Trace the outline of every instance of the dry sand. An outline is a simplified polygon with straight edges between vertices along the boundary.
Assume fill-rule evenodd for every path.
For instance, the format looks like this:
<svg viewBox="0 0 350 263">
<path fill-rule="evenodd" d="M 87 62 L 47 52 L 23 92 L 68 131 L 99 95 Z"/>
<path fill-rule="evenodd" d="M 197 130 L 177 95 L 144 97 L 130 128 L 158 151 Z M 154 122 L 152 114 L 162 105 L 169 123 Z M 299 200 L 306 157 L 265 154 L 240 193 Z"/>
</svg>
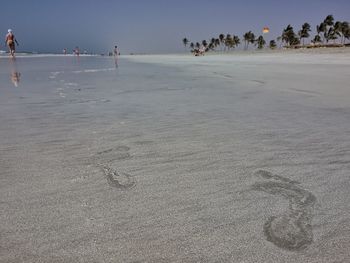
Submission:
<svg viewBox="0 0 350 263">
<path fill-rule="evenodd" d="M 112 62 L 105 58 L 85 58 L 78 65 L 60 58 L 19 58 L 15 67 L 2 59 L 0 110 L 0 209 L 0 262 L 319 262 L 350 262 L 350 256 L 350 87 L 350 52 L 345 49 L 332 50 L 259 53 L 194 57 L 186 55 L 160 56 L 131 56 L 121 60 L 118 70 L 111 69 Z M 21 70 L 21 82 L 17 88 L 11 86 L 9 72 Z"/>
</svg>

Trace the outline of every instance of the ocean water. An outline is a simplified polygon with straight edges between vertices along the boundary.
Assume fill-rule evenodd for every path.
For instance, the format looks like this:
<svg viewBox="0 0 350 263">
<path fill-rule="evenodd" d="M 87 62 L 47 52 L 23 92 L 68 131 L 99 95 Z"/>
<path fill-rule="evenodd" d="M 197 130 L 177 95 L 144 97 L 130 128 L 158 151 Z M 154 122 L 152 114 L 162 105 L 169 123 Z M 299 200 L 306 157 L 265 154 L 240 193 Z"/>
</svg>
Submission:
<svg viewBox="0 0 350 263">
<path fill-rule="evenodd" d="M 0 58 L 0 210 L 0 261 L 11 262 L 66 261 L 105 262 L 328 262 L 332 260 L 346 262 L 350 255 L 348 251 L 350 210 L 349 179 L 350 117 L 348 81 L 349 62 L 347 54 L 285 54 L 190 57 L 186 56 L 145 56 L 120 58 L 117 68 L 112 57 L 79 57 L 63 56 Z"/>
<path fill-rule="evenodd" d="M 115 66 L 114 58 L 94 57 L 21 57 L 13 61 L 6 58 L 1 58 L 1 105 L 10 111 L 2 111 L 2 117 L 5 124 L 8 119 L 20 117 L 24 119 L 29 118 L 32 122 L 23 124 L 35 126 L 35 120 L 57 123 L 58 119 L 63 119 L 82 124 L 87 123 L 121 121 L 130 118 L 141 119 L 149 111 L 157 113 L 161 94 L 152 91 L 159 91 L 171 89 L 166 71 L 161 67 L 143 66 L 136 63 L 131 63 L 121 59 L 119 68 Z M 20 133 L 29 129 L 15 129 Z"/>
<path fill-rule="evenodd" d="M 117 68 L 113 58 L 99 57 L 61 57 L 20 57 L 13 61 L 6 58 L 1 59 L 1 97 L 3 130 L 9 141 L 14 140 L 26 139 L 26 133 L 35 131 L 50 136 L 50 132 L 45 132 L 45 122 L 49 127 L 54 126 L 67 127 L 71 125 L 87 130 L 101 128 L 105 125 L 112 126 L 116 123 L 130 121 L 130 133 L 135 133 L 138 126 L 143 127 L 143 125 L 163 128 L 163 125 L 185 126 L 193 121 L 199 121 L 198 117 L 214 121 L 218 118 L 225 118 L 232 119 L 231 113 L 237 114 L 242 112 L 240 96 L 249 95 L 250 89 L 255 87 L 260 83 L 256 82 L 241 83 L 240 87 L 246 89 L 236 98 L 237 89 L 232 91 L 230 77 L 214 72 L 219 78 L 214 79 L 210 76 L 202 76 L 202 72 L 188 72 L 188 67 L 165 66 L 154 64 L 131 62 L 125 59 L 121 59 Z M 7 122 L 16 122 L 15 130 L 7 130 Z M 220 89 L 215 89 L 219 79 Z M 232 99 L 236 100 L 239 104 L 232 103 Z"/>
</svg>

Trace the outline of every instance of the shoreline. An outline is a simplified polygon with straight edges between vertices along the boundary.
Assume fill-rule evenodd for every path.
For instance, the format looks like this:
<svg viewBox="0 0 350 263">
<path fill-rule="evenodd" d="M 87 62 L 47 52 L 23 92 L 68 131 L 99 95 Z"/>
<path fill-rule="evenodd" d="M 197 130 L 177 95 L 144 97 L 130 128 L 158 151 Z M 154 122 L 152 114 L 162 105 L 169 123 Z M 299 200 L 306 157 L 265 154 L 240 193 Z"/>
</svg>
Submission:
<svg viewBox="0 0 350 263">
<path fill-rule="evenodd" d="M 344 46 L 342 47 L 318 47 L 310 48 L 306 47 L 298 48 L 283 48 L 271 49 L 267 48 L 260 50 L 254 49 L 246 50 L 238 49 L 240 50 L 220 51 L 212 51 L 206 52 L 204 56 L 200 57 L 213 56 L 223 56 L 246 55 L 253 55 L 276 54 L 331 54 L 346 53 L 350 53 L 350 46 Z M 182 56 L 195 57 L 189 50 L 188 52 L 174 53 L 152 54 L 153 53 L 127 54 L 123 54 L 118 57 L 143 57 L 152 56 L 156 57 L 165 56 L 171 56 L 175 57 Z M 15 57 L 20 58 L 43 57 L 78 57 L 73 54 L 69 54 L 41 53 L 24 53 L 18 52 Z M 80 54 L 79 57 L 98 57 L 113 58 L 113 56 L 104 55 L 96 54 Z M 3 58 L 9 57 L 9 53 L 0 53 L 0 58 L 5 57 Z"/>
</svg>

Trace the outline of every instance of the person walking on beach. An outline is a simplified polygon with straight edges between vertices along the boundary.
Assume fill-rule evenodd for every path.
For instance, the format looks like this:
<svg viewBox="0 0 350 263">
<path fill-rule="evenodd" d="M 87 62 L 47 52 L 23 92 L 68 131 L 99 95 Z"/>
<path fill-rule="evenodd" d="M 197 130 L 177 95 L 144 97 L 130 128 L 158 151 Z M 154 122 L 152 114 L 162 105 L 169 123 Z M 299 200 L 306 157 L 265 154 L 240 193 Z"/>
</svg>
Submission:
<svg viewBox="0 0 350 263">
<path fill-rule="evenodd" d="M 113 54 L 115 62 L 115 66 L 118 67 L 118 54 L 119 56 L 118 48 L 116 45 L 114 48 Z"/>
<path fill-rule="evenodd" d="M 15 51 L 15 44 L 16 42 L 17 46 L 19 45 L 11 29 L 8 29 L 8 32 L 5 39 L 6 43 L 7 47 L 8 45 L 9 51 L 11 56 L 14 57 Z"/>
<path fill-rule="evenodd" d="M 79 57 L 80 53 L 79 47 L 77 46 L 74 50 L 74 54 Z"/>
</svg>

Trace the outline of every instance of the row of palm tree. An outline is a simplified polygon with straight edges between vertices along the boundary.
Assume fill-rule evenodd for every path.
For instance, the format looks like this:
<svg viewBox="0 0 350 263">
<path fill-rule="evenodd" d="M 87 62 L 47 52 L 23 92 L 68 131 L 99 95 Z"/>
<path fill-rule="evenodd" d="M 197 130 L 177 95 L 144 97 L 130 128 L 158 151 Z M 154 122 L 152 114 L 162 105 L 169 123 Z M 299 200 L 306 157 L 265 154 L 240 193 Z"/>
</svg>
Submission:
<svg viewBox="0 0 350 263">
<path fill-rule="evenodd" d="M 335 23 L 333 15 L 328 15 L 321 24 L 316 26 L 317 35 L 310 41 L 314 44 L 322 44 L 327 43 L 332 40 L 336 43 L 337 38 L 340 38 L 340 44 L 345 44 L 345 40 L 350 38 L 350 27 L 348 21 L 336 21 Z M 210 41 L 204 40 L 195 43 L 189 41 L 186 37 L 182 41 L 186 49 L 188 44 L 192 51 L 201 47 L 204 47 L 206 51 L 214 50 L 218 47 L 224 51 L 234 48 L 241 44 L 241 40 L 238 36 L 229 34 L 225 35 L 221 34 L 216 38 L 211 38 Z M 277 41 L 280 41 L 280 46 L 292 46 L 305 45 L 305 40 L 310 37 L 311 28 L 310 24 L 305 22 L 297 33 L 294 32 L 294 28 L 290 25 L 283 29 L 281 36 L 277 37 Z M 256 36 L 251 30 L 243 34 L 244 49 L 248 49 L 250 44 L 256 45 L 257 49 L 265 48 L 266 42 L 262 34 L 256 38 Z M 274 39 L 269 42 L 269 46 L 272 50 L 278 46 Z"/>
<path fill-rule="evenodd" d="M 234 48 L 240 44 L 240 40 L 238 36 L 234 35 L 227 34 L 226 37 L 224 34 L 220 34 L 218 38 L 211 38 L 209 42 L 207 40 L 203 40 L 200 42 L 195 42 L 197 43 L 191 42 L 190 44 L 190 41 L 186 38 L 183 39 L 183 43 L 186 49 L 187 45 L 189 45 L 189 46 L 192 50 L 196 48 L 198 49 L 202 46 L 207 50 L 215 50 L 218 46 L 222 50 L 229 50 L 232 48 Z"/>
<path fill-rule="evenodd" d="M 226 37 L 224 34 L 220 34 L 218 38 L 211 38 L 209 42 L 207 40 L 203 40 L 200 42 L 193 43 L 195 42 L 190 42 L 187 38 L 183 38 L 183 43 L 186 49 L 189 44 L 189 46 L 193 52 L 194 49 L 198 49 L 202 46 L 204 47 L 206 51 L 213 50 L 215 50 L 218 46 L 221 50 L 225 51 L 229 51 L 231 49 L 236 47 L 241 44 L 241 42 L 240 38 L 236 35 L 227 34 Z M 262 49 L 265 46 L 266 42 L 262 35 L 261 35 L 257 38 L 255 38 L 255 34 L 250 31 L 246 33 L 243 35 L 245 49 L 248 49 L 249 44 L 253 44 L 257 46 L 258 49 Z"/>
<path fill-rule="evenodd" d="M 317 33 L 311 41 L 311 43 L 316 44 L 322 44 L 329 43 L 330 40 L 333 40 L 334 45 L 340 36 L 340 44 L 345 44 L 345 39 L 350 39 L 350 27 L 348 21 L 338 21 L 334 22 L 334 18 L 332 15 L 328 15 L 321 24 L 316 26 L 316 31 Z M 280 43 L 284 43 L 288 46 L 292 46 L 299 45 L 301 40 L 304 47 L 305 43 L 305 39 L 310 37 L 311 27 L 309 23 L 304 23 L 300 31 L 296 34 L 295 34 L 291 25 L 289 25 L 283 30 L 282 35 L 277 39 L 283 41 Z"/>
<path fill-rule="evenodd" d="M 338 21 L 334 22 L 334 18 L 332 15 L 328 15 L 320 25 L 317 25 L 316 29 L 317 33 L 317 34 L 314 39 L 313 42 L 328 43 L 330 39 L 334 41 L 340 37 L 340 43 L 343 44 L 345 43 L 345 39 L 349 39 L 350 37 L 350 27 L 348 22 L 346 21 Z"/>
</svg>

